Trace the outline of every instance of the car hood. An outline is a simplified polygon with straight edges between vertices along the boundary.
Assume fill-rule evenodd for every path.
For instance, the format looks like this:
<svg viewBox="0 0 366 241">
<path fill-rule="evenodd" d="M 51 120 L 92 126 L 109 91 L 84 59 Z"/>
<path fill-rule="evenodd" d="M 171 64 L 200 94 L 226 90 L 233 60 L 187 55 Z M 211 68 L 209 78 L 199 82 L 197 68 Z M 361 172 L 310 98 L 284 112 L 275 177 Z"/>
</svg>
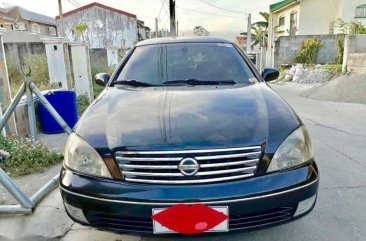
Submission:
<svg viewBox="0 0 366 241">
<path fill-rule="evenodd" d="M 108 150 L 112 151 L 128 149 L 133 150 L 191 149 L 237 147 L 266 144 L 266 153 L 273 153 L 284 139 L 295 129 L 300 125 L 300 121 L 296 115 L 283 99 L 278 96 L 265 82 L 252 85 L 218 86 L 193 86 L 137 88 L 129 87 L 108 87 L 93 103 L 83 115 L 75 128 L 75 132 L 98 150 Z"/>
</svg>

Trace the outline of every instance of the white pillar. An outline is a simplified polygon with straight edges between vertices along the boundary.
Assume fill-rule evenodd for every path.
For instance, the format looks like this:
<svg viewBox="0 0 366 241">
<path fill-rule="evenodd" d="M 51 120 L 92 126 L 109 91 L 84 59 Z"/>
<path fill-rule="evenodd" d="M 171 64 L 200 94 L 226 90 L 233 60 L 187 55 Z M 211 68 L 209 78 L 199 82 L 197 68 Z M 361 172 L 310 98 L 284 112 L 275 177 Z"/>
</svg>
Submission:
<svg viewBox="0 0 366 241">
<path fill-rule="evenodd" d="M 109 68 L 114 69 L 118 66 L 119 62 L 119 53 L 118 49 L 110 48 L 108 49 L 107 47 L 107 59 Z"/>
<path fill-rule="evenodd" d="M 11 93 L 7 66 L 3 41 L 3 36 L 6 31 L 4 28 L 0 28 L 0 109 L 1 111 L 5 111 L 11 102 L 12 98 L 11 97 Z M 14 113 L 10 118 L 8 122 L 8 126 L 9 130 L 10 133 L 17 134 L 16 122 L 15 120 Z M 2 112 L 1 115 L 2 117 Z"/>
<path fill-rule="evenodd" d="M 62 87 L 66 89 L 72 89 L 72 82 L 71 69 L 69 57 L 68 44 L 66 38 L 56 37 L 51 37 L 49 38 L 41 38 L 41 39 L 45 45 L 47 60 L 49 72 L 50 80 L 51 83 L 61 83 Z"/>
<path fill-rule="evenodd" d="M 71 54 L 73 74 L 75 86 L 76 93 L 79 97 L 79 95 L 87 95 L 91 102 L 94 98 L 92 81 L 91 72 L 89 52 L 89 46 L 82 43 L 70 43 Z"/>
</svg>

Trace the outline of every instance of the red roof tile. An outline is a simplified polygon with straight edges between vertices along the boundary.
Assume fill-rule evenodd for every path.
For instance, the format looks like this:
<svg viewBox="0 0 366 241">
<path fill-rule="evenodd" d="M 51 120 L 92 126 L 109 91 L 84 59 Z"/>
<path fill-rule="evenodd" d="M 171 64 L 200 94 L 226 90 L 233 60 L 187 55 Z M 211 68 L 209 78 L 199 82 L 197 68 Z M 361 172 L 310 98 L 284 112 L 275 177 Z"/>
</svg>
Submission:
<svg viewBox="0 0 366 241">
<path fill-rule="evenodd" d="M 70 11 L 63 14 L 63 17 L 66 17 L 73 14 L 87 9 L 93 7 L 98 7 L 103 8 L 110 11 L 120 14 L 128 16 L 133 18 L 137 18 L 138 17 L 134 14 L 129 13 L 124 11 L 107 6 L 96 2 L 95 2 Z M 60 18 L 59 14 L 57 17 L 56 15 L 56 19 L 58 19 Z"/>
</svg>

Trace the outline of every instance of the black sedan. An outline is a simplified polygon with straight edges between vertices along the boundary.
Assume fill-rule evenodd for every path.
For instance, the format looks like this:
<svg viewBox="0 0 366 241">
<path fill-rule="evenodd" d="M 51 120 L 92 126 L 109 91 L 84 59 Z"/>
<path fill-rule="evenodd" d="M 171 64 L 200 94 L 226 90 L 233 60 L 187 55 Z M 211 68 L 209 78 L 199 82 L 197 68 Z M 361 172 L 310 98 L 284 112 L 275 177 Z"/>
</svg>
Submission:
<svg viewBox="0 0 366 241">
<path fill-rule="evenodd" d="M 316 202 L 319 180 L 319 173 L 315 162 L 309 133 L 295 112 L 265 83 L 279 77 L 276 69 L 265 69 L 261 76 L 245 54 L 234 44 L 226 40 L 214 38 L 194 38 L 172 39 L 144 40 L 129 52 L 111 77 L 103 73 L 96 76 L 98 83 L 107 87 L 84 113 L 67 142 L 64 163 L 60 180 L 60 188 L 67 213 L 75 222 L 101 229 L 121 233 L 162 234 L 199 234 L 209 232 L 226 232 L 256 229 L 284 223 L 306 215 L 312 210 Z"/>
</svg>

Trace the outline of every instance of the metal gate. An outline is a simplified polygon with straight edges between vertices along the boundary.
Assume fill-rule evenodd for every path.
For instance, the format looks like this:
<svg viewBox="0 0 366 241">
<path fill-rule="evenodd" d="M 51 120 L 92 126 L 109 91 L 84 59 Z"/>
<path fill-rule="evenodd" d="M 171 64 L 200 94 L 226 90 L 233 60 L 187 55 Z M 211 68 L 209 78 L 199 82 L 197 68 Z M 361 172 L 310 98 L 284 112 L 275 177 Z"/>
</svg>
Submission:
<svg viewBox="0 0 366 241">
<path fill-rule="evenodd" d="M 37 132 L 36 123 L 34 101 L 34 96 L 39 99 L 40 103 L 47 109 L 57 122 L 64 130 L 68 134 L 70 134 L 72 130 L 33 83 L 30 69 L 26 74 L 26 79 L 2 117 L 0 121 L 0 132 L 2 131 L 10 117 L 14 112 L 22 97 L 25 93 L 27 96 L 27 105 L 31 138 L 35 142 Z M 4 171 L 0 167 L 0 182 L 19 203 L 18 205 L 0 205 L 0 214 L 26 214 L 31 213 L 38 203 L 51 191 L 58 185 L 59 179 L 59 174 L 54 177 L 46 184 L 41 188 L 32 196 L 30 198 L 25 195 Z"/>
</svg>

